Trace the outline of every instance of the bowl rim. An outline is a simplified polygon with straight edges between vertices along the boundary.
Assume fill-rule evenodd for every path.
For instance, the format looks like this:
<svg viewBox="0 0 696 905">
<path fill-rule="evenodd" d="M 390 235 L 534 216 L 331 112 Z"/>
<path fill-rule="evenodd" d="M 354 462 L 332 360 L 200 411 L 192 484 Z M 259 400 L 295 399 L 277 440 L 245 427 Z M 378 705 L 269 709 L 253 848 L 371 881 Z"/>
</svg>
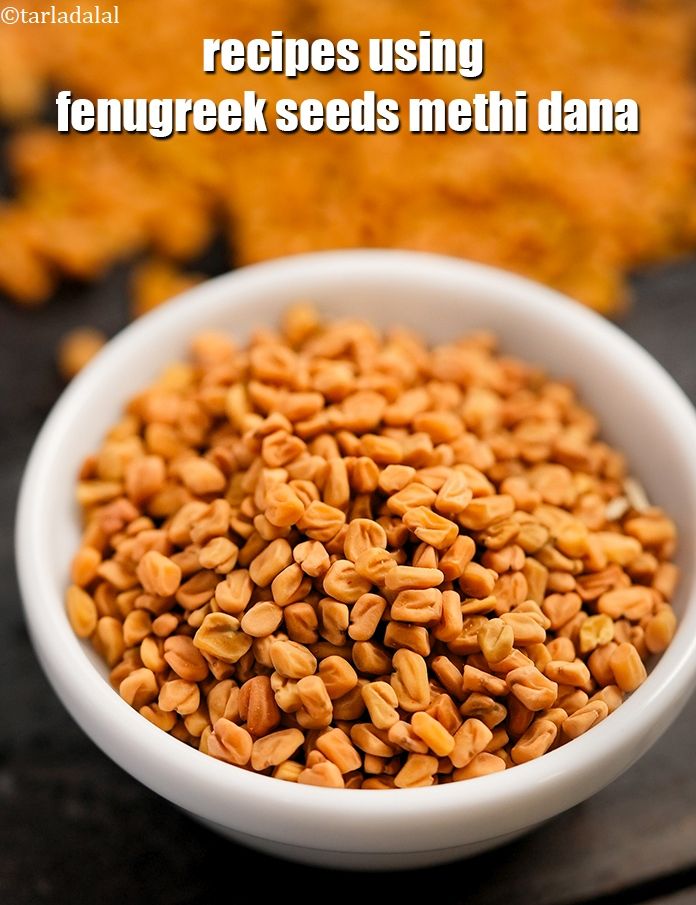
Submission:
<svg viewBox="0 0 696 905">
<path fill-rule="evenodd" d="M 617 711 L 590 732 L 530 763 L 470 782 L 395 791 L 386 796 L 369 789 L 358 793 L 281 782 L 216 761 L 161 731 L 121 700 L 90 662 L 64 615 L 62 591 L 42 568 L 41 530 L 43 491 L 50 484 L 53 439 L 99 385 L 100 375 L 125 357 L 132 341 L 179 317 L 180 312 L 195 304 L 204 311 L 232 298 L 237 288 L 266 290 L 289 280 L 360 272 L 363 276 L 391 274 L 402 280 L 414 275 L 433 275 L 461 284 L 462 290 L 504 290 L 518 301 L 532 306 L 568 329 L 595 334 L 624 366 L 642 373 L 642 393 L 653 395 L 676 426 L 670 441 L 696 449 L 696 416 L 689 400 L 667 372 L 639 345 L 611 323 L 550 288 L 493 267 L 433 254 L 373 249 L 358 249 L 297 255 L 248 266 L 204 282 L 123 329 L 61 395 L 38 434 L 23 474 L 16 518 L 16 561 L 25 617 L 42 666 L 70 714 L 110 757 L 147 785 L 180 806 L 224 824 L 225 809 L 214 802 L 254 799 L 271 803 L 274 808 L 296 808 L 316 821 L 331 821 L 338 812 L 345 819 L 391 821 L 412 816 L 415 805 L 423 815 L 481 813 L 505 801 L 512 808 L 541 793 L 547 795 L 612 757 L 618 745 L 636 747 L 660 719 L 665 727 L 682 707 L 696 678 L 696 578 L 687 592 L 687 603 L 676 636 L 643 685 Z M 130 746 L 127 757 L 115 742 L 117 733 L 128 734 Z M 147 767 L 154 760 L 159 764 L 160 780 Z M 696 489 L 696 464 L 689 478 Z M 594 791 L 614 777 L 609 775 Z"/>
</svg>

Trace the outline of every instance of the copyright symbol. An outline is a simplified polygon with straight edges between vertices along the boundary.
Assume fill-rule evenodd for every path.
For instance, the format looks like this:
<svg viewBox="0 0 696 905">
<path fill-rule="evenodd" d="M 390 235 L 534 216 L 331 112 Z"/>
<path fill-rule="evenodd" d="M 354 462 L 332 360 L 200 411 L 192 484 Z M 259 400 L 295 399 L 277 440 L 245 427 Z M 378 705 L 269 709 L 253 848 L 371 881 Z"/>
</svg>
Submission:
<svg viewBox="0 0 696 905">
<path fill-rule="evenodd" d="M 9 25 L 13 25 L 17 23 L 19 19 L 19 12 L 17 8 L 12 6 L 7 6 L 0 10 L 0 21 L 4 24 Z"/>
</svg>

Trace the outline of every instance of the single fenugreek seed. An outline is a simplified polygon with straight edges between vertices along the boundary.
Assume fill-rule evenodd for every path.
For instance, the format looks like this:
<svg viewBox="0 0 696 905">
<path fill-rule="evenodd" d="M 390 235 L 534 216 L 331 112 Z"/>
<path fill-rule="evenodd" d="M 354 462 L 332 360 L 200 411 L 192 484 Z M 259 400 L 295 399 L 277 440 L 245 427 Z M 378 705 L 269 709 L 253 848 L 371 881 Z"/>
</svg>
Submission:
<svg viewBox="0 0 696 905">
<path fill-rule="evenodd" d="M 455 739 L 440 722 L 425 712 L 421 711 L 413 714 L 411 724 L 413 730 L 438 757 L 443 757 L 451 754 L 455 746 Z"/>
<path fill-rule="evenodd" d="M 77 635 L 81 638 L 90 637 L 96 629 L 98 617 L 97 607 L 92 597 L 80 587 L 72 584 L 68 589 L 66 596 L 66 607 L 71 626 Z"/>
<path fill-rule="evenodd" d="M 213 732 L 208 739 L 208 754 L 216 758 L 238 766 L 245 766 L 251 758 L 253 747 L 253 738 L 244 728 L 238 726 L 227 719 L 221 718 L 215 723 Z"/>
<path fill-rule="evenodd" d="M 502 660 L 512 652 L 515 640 L 513 627 L 497 617 L 488 621 L 478 632 L 478 642 L 482 652 L 489 663 Z"/>
<path fill-rule="evenodd" d="M 239 619 L 224 613 L 210 613 L 204 618 L 193 639 L 193 644 L 202 652 L 225 662 L 236 663 L 248 651 L 254 640 L 242 630 Z"/>
<path fill-rule="evenodd" d="M 298 729 L 291 728 L 274 732 L 254 741 L 252 748 L 251 763 L 253 769 L 260 772 L 272 766 L 278 766 L 290 758 L 304 741 L 304 734 Z"/>
<path fill-rule="evenodd" d="M 610 667 L 615 679 L 616 683 L 622 691 L 629 693 L 633 691 L 641 685 L 647 677 L 647 671 L 634 645 L 628 642 L 620 643 L 612 654 L 610 660 Z"/>
</svg>

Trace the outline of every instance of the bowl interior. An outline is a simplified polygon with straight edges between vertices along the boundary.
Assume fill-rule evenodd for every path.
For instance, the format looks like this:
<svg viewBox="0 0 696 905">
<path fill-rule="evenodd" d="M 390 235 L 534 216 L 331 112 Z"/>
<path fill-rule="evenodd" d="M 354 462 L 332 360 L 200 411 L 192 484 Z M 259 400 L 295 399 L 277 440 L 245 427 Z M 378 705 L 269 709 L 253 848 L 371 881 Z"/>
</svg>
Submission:
<svg viewBox="0 0 696 905">
<path fill-rule="evenodd" d="M 327 317 L 360 317 L 384 328 L 402 326 L 417 330 L 435 344 L 476 329 L 492 330 L 499 336 L 502 351 L 544 366 L 553 377 L 572 380 L 580 389 L 582 399 L 599 415 L 603 438 L 627 453 L 631 469 L 654 502 L 664 507 L 676 520 L 681 534 L 678 561 L 684 575 L 675 606 L 682 613 L 686 602 L 686 591 L 693 583 L 695 532 L 696 499 L 694 495 L 693 466 L 679 432 L 678 414 L 655 382 L 654 361 L 608 323 L 559 296 L 532 283 L 472 265 L 443 263 L 438 271 L 428 256 L 387 255 L 379 261 L 368 254 L 364 266 L 336 265 L 303 268 L 299 257 L 294 273 L 275 275 L 270 264 L 211 281 L 124 331 L 70 389 L 74 404 L 65 412 L 52 445 L 54 481 L 44 501 L 51 574 L 57 587 L 64 587 L 80 530 L 74 500 L 74 479 L 83 457 L 97 448 L 106 430 L 114 423 L 127 399 L 148 384 L 169 362 L 185 357 L 191 337 L 198 331 L 219 328 L 243 343 L 256 327 L 275 327 L 285 306 L 301 299 L 313 300 Z M 86 644 L 87 654 L 102 672 L 102 664 Z"/>
</svg>

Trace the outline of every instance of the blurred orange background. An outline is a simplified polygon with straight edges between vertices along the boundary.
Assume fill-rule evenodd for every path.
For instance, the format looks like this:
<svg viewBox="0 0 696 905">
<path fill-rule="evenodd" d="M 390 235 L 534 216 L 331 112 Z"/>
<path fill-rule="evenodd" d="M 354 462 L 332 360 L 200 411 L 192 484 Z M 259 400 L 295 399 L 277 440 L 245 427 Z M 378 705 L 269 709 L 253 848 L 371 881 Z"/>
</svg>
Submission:
<svg viewBox="0 0 696 905">
<path fill-rule="evenodd" d="M 689 0 L 484 0 L 478 3 L 404 3 L 400 0 L 246 0 L 197 4 L 181 0 L 121 0 L 119 26 L 0 25 L 0 118 L 4 124 L 11 191 L 0 202 L 0 292 L 19 302 L 36 305 L 49 299 L 63 279 L 95 280 L 120 260 L 133 260 L 132 313 L 139 314 L 198 279 L 188 268 L 215 235 L 223 235 L 232 265 L 324 247 L 387 246 L 443 252 L 503 266 L 551 284 L 605 313 L 616 313 L 625 302 L 628 271 L 687 251 L 696 243 L 696 192 L 695 89 L 692 77 L 696 24 Z M 368 88 L 405 103 L 409 97 L 471 97 L 475 91 L 529 91 L 530 103 L 558 88 L 569 97 L 635 97 L 641 105 L 641 134 L 621 135 L 482 134 L 414 135 L 403 129 L 397 134 L 187 134 L 160 141 L 144 135 L 56 134 L 54 94 L 63 88 L 83 97 L 238 97 L 248 88 L 266 97 L 356 97 Z M 486 41 L 486 74 L 474 83 L 455 75 L 375 75 L 364 63 L 358 74 L 305 75 L 293 80 L 255 73 L 204 75 L 201 49 L 203 37 L 267 37 L 274 28 L 296 37 L 356 38 L 364 47 L 370 37 L 416 37 L 421 28 L 441 37 L 480 37 Z"/>
</svg>

